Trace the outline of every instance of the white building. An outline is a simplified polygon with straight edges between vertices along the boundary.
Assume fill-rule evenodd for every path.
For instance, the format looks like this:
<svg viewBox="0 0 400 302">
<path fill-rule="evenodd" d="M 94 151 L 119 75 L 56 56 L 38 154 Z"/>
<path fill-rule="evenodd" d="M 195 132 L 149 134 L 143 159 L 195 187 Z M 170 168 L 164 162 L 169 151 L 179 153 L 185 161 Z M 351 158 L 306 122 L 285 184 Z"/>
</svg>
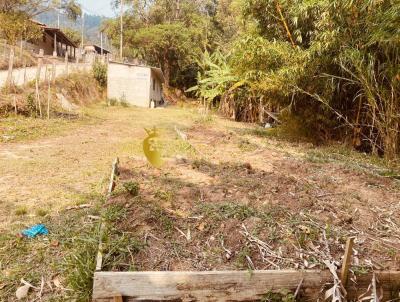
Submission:
<svg viewBox="0 0 400 302">
<path fill-rule="evenodd" d="M 157 107 L 162 101 L 162 85 L 164 82 L 164 77 L 160 68 L 151 67 L 125 63 L 114 62 L 110 61 L 108 65 L 107 96 L 110 99 L 116 99 L 120 101 L 124 101 L 132 105 L 143 107 Z"/>
</svg>

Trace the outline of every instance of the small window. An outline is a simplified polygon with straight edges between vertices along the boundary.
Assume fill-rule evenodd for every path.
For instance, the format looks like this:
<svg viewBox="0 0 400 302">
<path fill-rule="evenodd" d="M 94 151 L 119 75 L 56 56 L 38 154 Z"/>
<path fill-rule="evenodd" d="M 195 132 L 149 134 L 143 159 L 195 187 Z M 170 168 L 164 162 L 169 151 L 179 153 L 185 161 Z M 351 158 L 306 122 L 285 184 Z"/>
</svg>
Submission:
<svg viewBox="0 0 400 302">
<path fill-rule="evenodd" d="M 153 80 L 153 91 L 155 91 L 156 83 L 154 77 Z"/>
</svg>

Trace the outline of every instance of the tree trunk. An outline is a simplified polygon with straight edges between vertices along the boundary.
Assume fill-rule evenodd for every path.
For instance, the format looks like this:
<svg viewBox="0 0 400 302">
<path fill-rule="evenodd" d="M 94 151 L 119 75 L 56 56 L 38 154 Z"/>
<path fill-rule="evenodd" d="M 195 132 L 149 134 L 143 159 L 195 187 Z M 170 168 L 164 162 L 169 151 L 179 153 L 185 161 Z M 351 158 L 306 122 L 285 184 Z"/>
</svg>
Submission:
<svg viewBox="0 0 400 302">
<path fill-rule="evenodd" d="M 263 101 L 263 97 L 261 97 L 259 101 L 259 122 L 260 124 L 264 123 L 264 110 Z"/>
<path fill-rule="evenodd" d="M 165 80 L 165 84 L 164 84 L 166 88 L 169 88 L 170 84 L 170 68 L 169 61 L 167 57 L 167 55 L 165 52 L 164 56 L 163 67 L 163 71 Z"/>
</svg>

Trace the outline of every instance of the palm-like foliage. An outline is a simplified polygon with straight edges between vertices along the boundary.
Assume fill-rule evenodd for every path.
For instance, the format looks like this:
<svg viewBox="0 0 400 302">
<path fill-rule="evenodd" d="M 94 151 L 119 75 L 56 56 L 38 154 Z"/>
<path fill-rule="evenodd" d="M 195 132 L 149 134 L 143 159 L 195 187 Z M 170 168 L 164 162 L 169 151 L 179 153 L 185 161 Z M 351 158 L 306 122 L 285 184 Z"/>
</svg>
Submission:
<svg viewBox="0 0 400 302">
<path fill-rule="evenodd" d="M 207 52 L 204 53 L 202 59 L 198 63 L 201 70 L 198 74 L 198 85 L 194 86 L 186 91 L 189 92 L 196 91 L 197 96 L 204 98 L 207 102 L 212 102 L 215 98 L 219 98 L 237 84 L 240 79 L 234 75 L 231 67 L 227 62 L 227 56 L 222 54 L 218 49 L 211 55 Z"/>
</svg>

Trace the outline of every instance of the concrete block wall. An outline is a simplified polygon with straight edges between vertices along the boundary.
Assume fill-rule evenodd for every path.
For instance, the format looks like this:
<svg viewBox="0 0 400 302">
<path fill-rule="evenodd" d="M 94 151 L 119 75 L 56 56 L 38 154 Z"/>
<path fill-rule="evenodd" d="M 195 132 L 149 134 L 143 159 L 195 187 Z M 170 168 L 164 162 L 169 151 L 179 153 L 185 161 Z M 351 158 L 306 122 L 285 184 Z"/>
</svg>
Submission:
<svg viewBox="0 0 400 302">
<path fill-rule="evenodd" d="M 123 100 L 132 105 L 149 108 L 150 106 L 150 87 L 151 69 L 148 67 L 123 64 L 110 62 L 108 65 L 108 70 L 107 97 L 110 99 L 114 98 L 120 101 Z"/>
</svg>

